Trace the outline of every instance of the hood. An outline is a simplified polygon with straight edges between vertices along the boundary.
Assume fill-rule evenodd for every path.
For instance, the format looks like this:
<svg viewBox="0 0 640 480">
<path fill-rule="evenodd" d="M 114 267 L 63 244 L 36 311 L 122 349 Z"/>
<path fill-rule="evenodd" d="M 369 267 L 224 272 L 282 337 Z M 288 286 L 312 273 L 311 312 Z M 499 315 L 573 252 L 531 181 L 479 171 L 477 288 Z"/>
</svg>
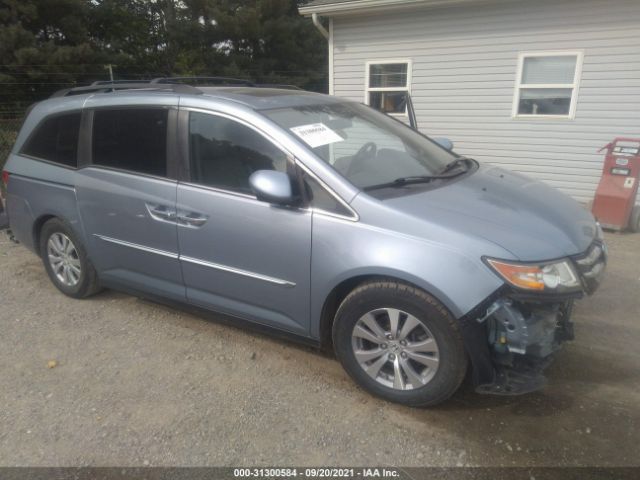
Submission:
<svg viewBox="0 0 640 480">
<path fill-rule="evenodd" d="M 586 250 L 596 235 L 596 225 L 593 216 L 577 202 L 554 188 L 525 176 L 497 167 L 481 165 L 477 171 L 461 179 L 452 181 L 442 187 L 384 200 L 387 205 L 406 214 L 464 234 L 483 238 L 509 251 L 518 259 L 524 261 L 542 261 L 578 254 Z"/>
</svg>

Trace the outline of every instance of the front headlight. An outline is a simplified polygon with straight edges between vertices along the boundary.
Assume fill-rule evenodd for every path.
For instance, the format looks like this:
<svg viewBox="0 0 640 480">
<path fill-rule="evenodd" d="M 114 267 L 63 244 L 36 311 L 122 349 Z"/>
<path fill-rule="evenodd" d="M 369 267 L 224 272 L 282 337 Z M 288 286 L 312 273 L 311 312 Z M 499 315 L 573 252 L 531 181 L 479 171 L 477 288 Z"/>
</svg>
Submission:
<svg viewBox="0 0 640 480">
<path fill-rule="evenodd" d="M 538 264 L 529 264 L 513 263 L 492 259 L 487 259 L 487 263 L 491 266 L 494 271 L 508 283 L 521 289 L 537 291 L 551 291 L 556 293 L 565 291 L 574 290 L 581 288 L 581 284 L 575 271 L 569 261 L 565 260 Z"/>
</svg>

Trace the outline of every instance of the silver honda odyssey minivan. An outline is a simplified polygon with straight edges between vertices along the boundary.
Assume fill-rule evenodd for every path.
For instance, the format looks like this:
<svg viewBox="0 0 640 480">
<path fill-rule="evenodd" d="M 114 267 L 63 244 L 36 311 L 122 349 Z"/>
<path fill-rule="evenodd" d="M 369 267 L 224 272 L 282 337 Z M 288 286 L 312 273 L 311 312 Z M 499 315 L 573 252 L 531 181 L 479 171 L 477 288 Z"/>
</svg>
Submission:
<svg viewBox="0 0 640 480">
<path fill-rule="evenodd" d="M 226 320 L 239 325 L 261 326 L 333 350 L 350 376 L 364 389 L 388 400 L 412 406 L 435 405 L 454 393 L 468 373 L 478 393 L 523 394 L 544 386 L 543 370 L 563 342 L 573 338 L 571 315 L 573 301 L 595 291 L 604 273 L 607 255 L 600 228 L 590 213 L 569 197 L 539 181 L 459 155 L 402 123 L 364 105 L 329 96 L 290 89 L 243 86 L 192 86 L 164 79 L 146 84 L 100 84 L 63 91 L 31 108 L 2 174 L 7 190 L 7 213 L 13 237 L 40 256 L 52 283 L 67 296 L 85 298 L 106 287 L 197 309 L 223 313 Z"/>
</svg>

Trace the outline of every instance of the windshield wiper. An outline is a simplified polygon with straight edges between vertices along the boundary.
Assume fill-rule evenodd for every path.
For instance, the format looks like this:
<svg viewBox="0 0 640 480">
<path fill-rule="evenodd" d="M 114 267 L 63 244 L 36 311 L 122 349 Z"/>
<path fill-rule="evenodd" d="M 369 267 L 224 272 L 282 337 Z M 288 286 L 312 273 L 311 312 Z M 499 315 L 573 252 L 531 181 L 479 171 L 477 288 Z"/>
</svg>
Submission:
<svg viewBox="0 0 640 480">
<path fill-rule="evenodd" d="M 386 188 L 400 187 L 413 184 L 428 183 L 434 180 L 445 179 L 450 179 L 459 176 L 466 172 L 466 170 L 461 170 L 463 171 L 448 175 L 434 175 L 414 176 L 400 177 L 390 182 L 372 185 L 363 188 L 364 191 L 367 191 Z"/>
<path fill-rule="evenodd" d="M 471 158 L 462 156 L 457 158 L 445 165 L 444 169 L 439 173 L 441 174 L 446 173 L 456 168 L 464 166 L 466 167 L 464 171 L 468 170 L 470 163 L 474 161 Z"/>
</svg>

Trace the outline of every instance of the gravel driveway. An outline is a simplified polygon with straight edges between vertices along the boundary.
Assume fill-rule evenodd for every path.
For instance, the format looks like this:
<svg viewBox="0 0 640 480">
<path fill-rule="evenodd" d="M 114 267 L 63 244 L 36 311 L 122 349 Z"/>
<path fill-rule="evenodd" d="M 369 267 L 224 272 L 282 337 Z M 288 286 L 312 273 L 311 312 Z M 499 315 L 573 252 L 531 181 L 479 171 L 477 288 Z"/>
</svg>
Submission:
<svg viewBox="0 0 640 480">
<path fill-rule="evenodd" d="M 550 383 L 544 392 L 518 397 L 478 396 L 466 387 L 443 406 L 427 410 L 406 408 L 375 399 L 355 386 L 334 359 L 307 348 L 211 321 L 109 290 L 83 302 L 62 296 L 49 282 L 38 258 L 0 233 L 0 465 L 70 466 L 75 465 L 335 465 L 458 466 L 640 465 L 640 235 L 607 235 L 611 253 L 608 277 L 596 296 L 580 302 L 575 310 L 576 339 L 563 350 L 549 371 Z"/>
</svg>

